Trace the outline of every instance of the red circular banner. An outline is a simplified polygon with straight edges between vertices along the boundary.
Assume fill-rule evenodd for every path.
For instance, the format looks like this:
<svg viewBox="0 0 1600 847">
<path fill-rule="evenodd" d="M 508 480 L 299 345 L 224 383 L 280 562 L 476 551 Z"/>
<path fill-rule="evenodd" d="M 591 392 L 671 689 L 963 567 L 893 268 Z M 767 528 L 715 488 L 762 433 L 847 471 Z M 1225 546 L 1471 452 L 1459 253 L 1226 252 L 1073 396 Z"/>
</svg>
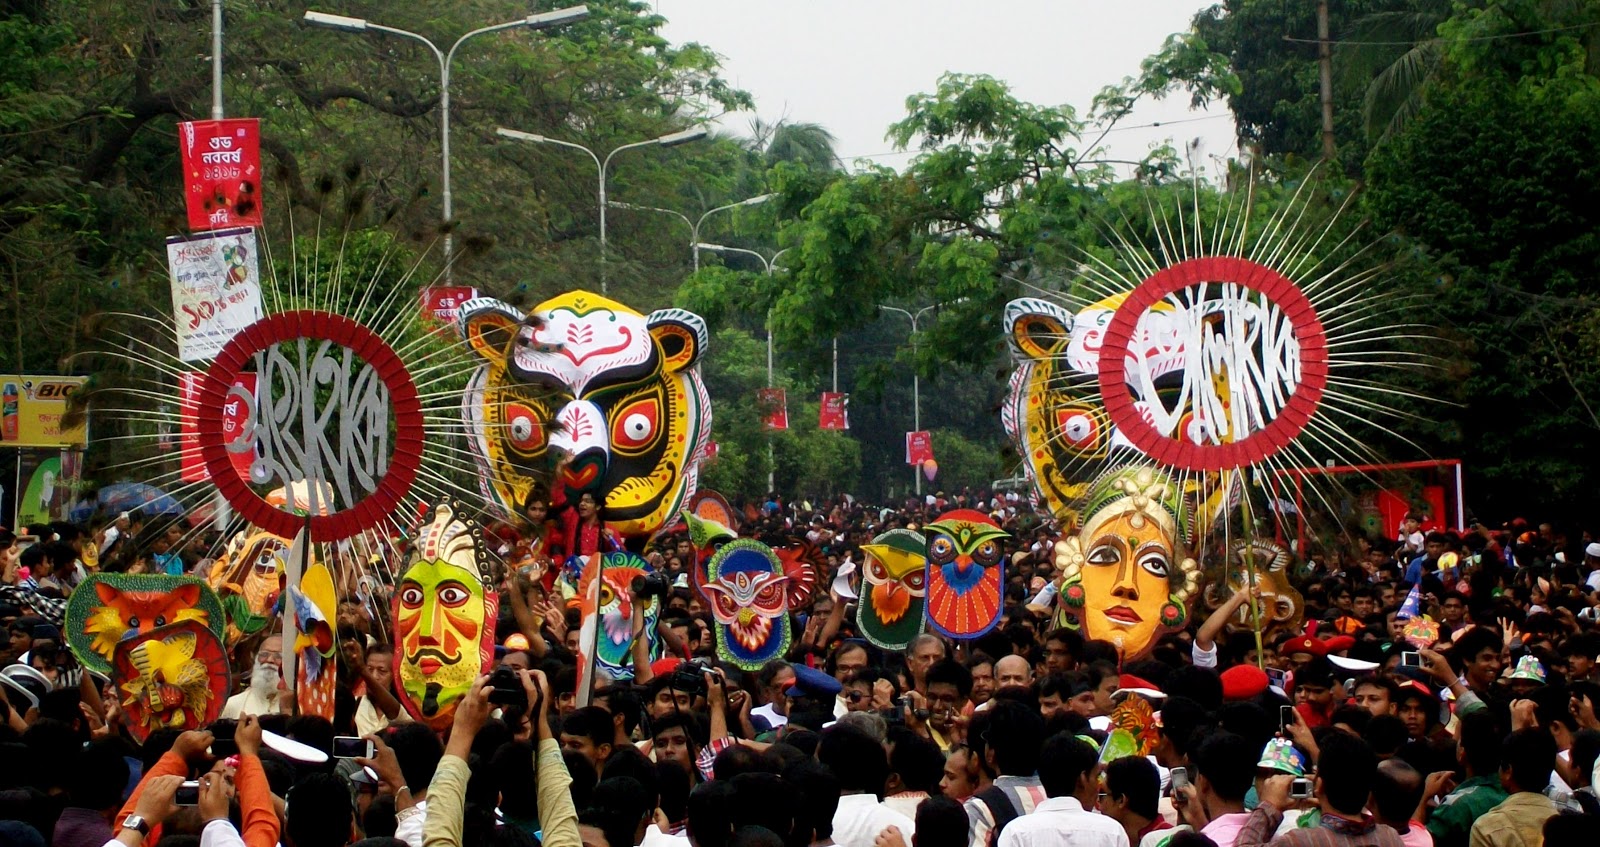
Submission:
<svg viewBox="0 0 1600 847">
<path fill-rule="evenodd" d="M 321 311 L 303 310 L 278 314 L 263 319 L 238 332 L 217 356 L 201 383 L 196 424 L 202 458 L 215 485 L 232 507 L 255 526 L 287 539 L 296 536 L 306 519 L 269 504 L 240 477 L 230 459 L 224 436 L 224 411 L 231 385 L 255 355 L 278 344 L 303 339 L 316 342 L 327 341 L 346 348 L 368 364 L 387 389 L 394 423 L 394 443 L 387 468 L 374 490 L 347 508 L 311 518 L 311 541 L 328 542 L 345 539 L 376 527 L 399 507 L 420 469 L 423 443 L 423 411 L 416 386 L 394 350 L 371 330 L 343 316 Z"/>
<path fill-rule="evenodd" d="M 1310 301 L 1295 284 L 1275 270 L 1246 259 L 1234 257 L 1207 257 L 1187 260 L 1161 270 L 1141 283 L 1119 306 L 1107 328 L 1098 361 L 1098 378 L 1104 406 L 1116 428 L 1136 447 L 1163 465 L 1194 471 L 1222 471 L 1249 466 L 1278 452 L 1297 437 L 1316 412 L 1328 380 L 1328 351 L 1326 334 Z M 1229 444 L 1196 444 L 1181 432 L 1171 436 L 1161 433 L 1139 411 L 1127 381 L 1126 360 L 1141 317 L 1153 306 L 1175 292 L 1206 283 L 1234 283 L 1260 295 L 1276 307 L 1291 326 L 1299 351 L 1300 378 L 1284 405 L 1265 427 Z"/>
</svg>

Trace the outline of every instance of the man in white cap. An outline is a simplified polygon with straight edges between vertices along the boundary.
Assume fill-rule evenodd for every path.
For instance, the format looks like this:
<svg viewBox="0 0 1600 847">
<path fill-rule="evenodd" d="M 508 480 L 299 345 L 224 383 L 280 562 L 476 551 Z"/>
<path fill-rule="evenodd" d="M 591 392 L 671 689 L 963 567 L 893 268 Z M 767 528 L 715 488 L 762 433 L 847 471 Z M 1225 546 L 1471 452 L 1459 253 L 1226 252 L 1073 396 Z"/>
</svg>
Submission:
<svg viewBox="0 0 1600 847">
<path fill-rule="evenodd" d="M 1584 564 L 1588 572 L 1585 583 L 1590 592 L 1600 591 L 1600 542 L 1591 542 L 1585 546 Z"/>
</svg>

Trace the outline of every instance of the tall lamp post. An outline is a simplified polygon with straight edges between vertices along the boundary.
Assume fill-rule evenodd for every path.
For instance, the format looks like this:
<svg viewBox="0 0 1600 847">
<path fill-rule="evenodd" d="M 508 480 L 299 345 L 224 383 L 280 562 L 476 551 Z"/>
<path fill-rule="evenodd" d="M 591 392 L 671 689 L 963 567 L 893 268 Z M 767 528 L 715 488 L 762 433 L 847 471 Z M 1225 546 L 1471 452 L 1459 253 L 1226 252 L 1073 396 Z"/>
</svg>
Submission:
<svg viewBox="0 0 1600 847">
<path fill-rule="evenodd" d="M 785 248 L 776 252 L 770 259 L 757 251 L 709 243 L 695 242 L 696 250 L 707 250 L 720 253 L 734 253 L 753 256 L 762 262 L 769 279 L 773 276 L 776 262 L 789 248 Z M 767 346 L 767 389 L 774 388 L 774 348 L 771 322 L 772 314 L 769 308 L 766 321 Z M 775 491 L 775 468 L 772 457 L 772 446 L 769 434 L 769 467 L 768 492 Z"/>
<path fill-rule="evenodd" d="M 449 227 L 453 214 L 453 203 L 451 179 L 450 132 L 450 73 L 456 51 L 467 41 L 479 35 L 516 28 L 544 29 L 582 21 L 590 15 L 587 6 L 580 5 L 544 13 L 532 14 L 524 18 L 473 30 L 458 38 L 448 51 L 443 51 L 431 40 L 420 34 L 371 22 L 365 19 L 307 10 L 303 18 L 305 24 L 350 32 L 373 31 L 413 39 L 425 45 L 433 52 L 439 65 L 441 90 L 440 99 L 442 158 L 442 220 L 445 226 L 445 272 L 447 282 L 453 281 L 453 236 Z"/>
<path fill-rule="evenodd" d="M 684 221 L 691 231 L 690 245 L 693 256 L 693 270 L 699 271 L 700 229 L 707 217 L 715 213 L 744 206 L 758 205 L 771 199 L 776 195 L 768 193 L 714 208 L 702 214 L 698 219 L 692 221 L 683 213 L 670 209 L 624 203 L 616 201 L 610 201 L 607 206 L 638 211 L 648 211 L 672 215 Z"/>
<path fill-rule="evenodd" d="M 580 150 L 591 156 L 597 166 L 598 178 L 601 278 L 602 295 L 608 293 L 606 225 L 607 195 L 607 176 L 611 159 L 618 153 L 625 150 L 654 145 L 664 147 L 671 147 L 704 138 L 709 132 L 704 126 L 696 126 L 689 129 L 660 136 L 655 138 L 623 145 L 612 150 L 603 159 L 593 150 L 577 143 L 502 127 L 496 128 L 496 133 L 502 137 L 531 143 L 550 144 Z"/>
<path fill-rule="evenodd" d="M 901 314 L 908 318 L 911 324 L 911 340 L 914 356 L 918 346 L 918 336 L 920 319 L 928 312 L 942 306 L 962 302 L 968 299 L 963 297 L 949 302 L 929 305 L 913 313 L 905 309 L 891 306 L 879 306 L 882 310 Z M 913 432 L 920 431 L 920 376 L 915 365 L 913 365 L 914 421 Z M 914 467 L 915 494 L 921 496 L 923 475 L 920 467 Z"/>
</svg>

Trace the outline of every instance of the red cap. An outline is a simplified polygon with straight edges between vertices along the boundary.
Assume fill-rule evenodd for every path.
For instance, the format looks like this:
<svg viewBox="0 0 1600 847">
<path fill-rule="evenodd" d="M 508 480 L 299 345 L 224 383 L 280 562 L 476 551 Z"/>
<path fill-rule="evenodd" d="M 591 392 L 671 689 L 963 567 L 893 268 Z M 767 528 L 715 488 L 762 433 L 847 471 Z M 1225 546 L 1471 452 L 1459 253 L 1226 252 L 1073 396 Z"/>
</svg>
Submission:
<svg viewBox="0 0 1600 847">
<path fill-rule="evenodd" d="M 1220 676 L 1225 701 L 1238 701 L 1251 699 L 1265 691 L 1269 685 L 1269 679 L 1265 672 L 1253 665 L 1236 665 L 1223 672 Z"/>
<path fill-rule="evenodd" d="M 1140 677 L 1130 674 L 1121 674 L 1119 678 L 1119 686 L 1118 691 L 1126 691 L 1140 694 L 1147 697 L 1158 698 L 1164 698 L 1166 695 L 1152 683 Z"/>
<path fill-rule="evenodd" d="M 1403 699 L 1404 695 L 1408 692 L 1413 692 L 1418 693 L 1429 699 L 1435 699 L 1433 691 L 1426 685 L 1416 680 L 1410 679 L 1404 679 L 1399 681 L 1397 686 Z"/>
<path fill-rule="evenodd" d="M 1356 639 L 1349 635 L 1338 635 L 1323 642 L 1326 653 L 1335 653 L 1351 649 L 1356 645 Z"/>
<path fill-rule="evenodd" d="M 652 662 L 650 666 L 653 676 L 658 677 L 662 677 L 672 674 L 684 660 L 670 657 L 660 659 Z"/>
<path fill-rule="evenodd" d="M 1279 648 L 1279 655 L 1288 656 L 1297 653 L 1305 653 L 1319 657 L 1326 656 L 1329 650 L 1325 643 L 1309 636 L 1301 636 L 1284 642 Z"/>
</svg>

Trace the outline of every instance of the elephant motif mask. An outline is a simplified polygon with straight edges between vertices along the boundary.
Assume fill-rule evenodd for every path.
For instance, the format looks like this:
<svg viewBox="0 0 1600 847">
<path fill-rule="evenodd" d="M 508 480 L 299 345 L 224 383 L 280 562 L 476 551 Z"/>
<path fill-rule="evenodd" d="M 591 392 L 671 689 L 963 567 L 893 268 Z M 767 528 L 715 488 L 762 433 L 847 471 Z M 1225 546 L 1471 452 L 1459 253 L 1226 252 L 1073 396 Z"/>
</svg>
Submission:
<svg viewBox="0 0 1600 847">
<path fill-rule="evenodd" d="M 711 407 L 696 365 L 708 344 L 705 323 L 695 314 L 676 309 L 660 310 L 645 316 L 619 303 L 588 292 L 574 291 L 546 300 L 527 315 L 497 300 L 470 300 L 460 309 L 459 326 L 467 345 L 485 360 L 469 383 L 462 411 L 483 475 L 485 496 L 508 514 L 520 514 L 542 485 L 551 452 L 571 457 L 558 479 L 548 481 L 575 504 L 585 492 L 599 499 L 608 525 L 623 536 L 648 535 L 672 520 L 697 487 L 699 459 L 710 437 Z"/>
<path fill-rule="evenodd" d="M 461 517 L 457 504 L 441 504 L 435 508 L 433 521 L 419 535 L 416 558 L 398 581 L 394 604 L 396 651 L 396 688 L 403 706 L 413 718 L 440 732 L 450 726 L 455 706 L 475 678 L 492 666 L 498 594 L 491 586 L 489 566 L 477 523 Z"/>
</svg>

